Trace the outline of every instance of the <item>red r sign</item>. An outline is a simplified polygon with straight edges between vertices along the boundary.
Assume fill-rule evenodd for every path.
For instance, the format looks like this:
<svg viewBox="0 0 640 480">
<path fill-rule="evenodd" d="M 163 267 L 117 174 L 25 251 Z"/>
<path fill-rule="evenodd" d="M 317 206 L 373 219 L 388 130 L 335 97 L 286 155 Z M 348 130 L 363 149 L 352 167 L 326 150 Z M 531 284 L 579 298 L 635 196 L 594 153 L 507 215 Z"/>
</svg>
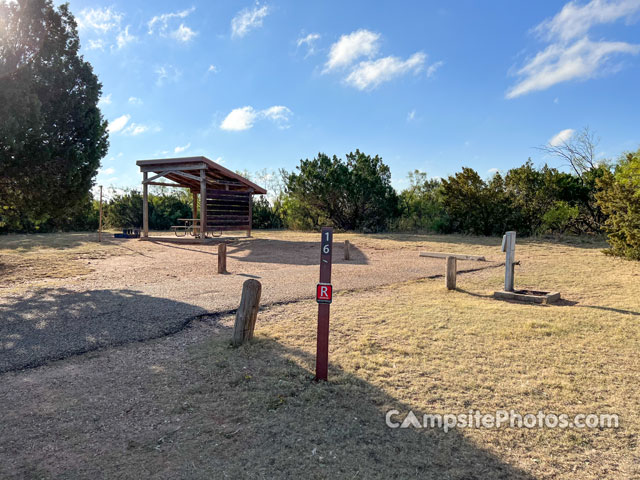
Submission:
<svg viewBox="0 0 640 480">
<path fill-rule="evenodd" d="M 317 290 L 316 299 L 317 303 L 332 303 L 332 285 L 325 283 L 319 283 L 317 286 Z"/>
</svg>

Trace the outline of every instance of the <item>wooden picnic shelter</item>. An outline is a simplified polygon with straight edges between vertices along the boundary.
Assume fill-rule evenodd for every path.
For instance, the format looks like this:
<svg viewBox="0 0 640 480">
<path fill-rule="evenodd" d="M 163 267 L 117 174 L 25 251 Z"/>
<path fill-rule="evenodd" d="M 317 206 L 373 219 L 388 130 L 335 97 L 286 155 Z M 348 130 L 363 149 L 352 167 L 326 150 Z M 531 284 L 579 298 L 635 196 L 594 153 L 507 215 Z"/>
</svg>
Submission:
<svg viewBox="0 0 640 480">
<path fill-rule="evenodd" d="M 187 188 L 192 192 L 193 205 L 194 227 L 203 243 L 208 233 L 214 233 L 233 230 L 246 230 L 247 236 L 251 236 L 252 212 L 252 195 L 266 194 L 266 190 L 241 176 L 203 156 L 191 157 L 140 160 L 136 162 L 143 176 L 143 238 L 148 238 L 149 223 L 148 206 L 148 186 L 153 185 L 171 187 Z M 198 210 L 200 204 L 199 216 L 196 217 Z"/>
</svg>

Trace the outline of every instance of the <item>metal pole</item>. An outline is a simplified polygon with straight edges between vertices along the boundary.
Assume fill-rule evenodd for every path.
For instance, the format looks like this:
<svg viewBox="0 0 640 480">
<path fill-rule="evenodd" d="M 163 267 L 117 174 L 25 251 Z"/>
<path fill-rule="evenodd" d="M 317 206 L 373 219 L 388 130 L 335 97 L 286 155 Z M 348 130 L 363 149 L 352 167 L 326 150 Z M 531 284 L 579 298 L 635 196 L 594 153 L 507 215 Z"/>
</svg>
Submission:
<svg viewBox="0 0 640 480">
<path fill-rule="evenodd" d="M 516 233 L 515 231 L 509 231 L 503 236 L 502 247 L 502 251 L 506 253 L 505 262 L 505 279 L 504 290 L 510 292 L 514 291 L 514 271 L 515 255 Z"/>
<path fill-rule="evenodd" d="M 98 239 L 100 243 L 102 239 L 102 226 L 103 206 L 102 208 L 103 200 L 103 188 L 101 184 L 99 187 L 100 191 L 99 210 L 99 237 Z"/>
</svg>

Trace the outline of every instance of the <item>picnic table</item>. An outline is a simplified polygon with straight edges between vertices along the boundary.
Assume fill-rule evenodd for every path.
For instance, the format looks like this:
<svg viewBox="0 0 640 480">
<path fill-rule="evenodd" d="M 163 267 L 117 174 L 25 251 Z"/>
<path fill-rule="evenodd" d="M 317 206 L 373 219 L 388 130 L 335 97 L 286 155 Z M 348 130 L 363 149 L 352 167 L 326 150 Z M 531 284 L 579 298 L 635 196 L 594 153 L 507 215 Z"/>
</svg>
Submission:
<svg viewBox="0 0 640 480">
<path fill-rule="evenodd" d="M 185 237 L 187 234 L 200 239 L 202 230 L 200 227 L 200 218 L 178 218 L 177 221 L 182 223 L 181 225 L 171 226 L 171 230 L 174 232 L 177 237 Z M 213 236 L 220 236 L 222 232 L 216 235 L 208 231 Z M 204 235 L 207 237 L 207 234 Z"/>
</svg>

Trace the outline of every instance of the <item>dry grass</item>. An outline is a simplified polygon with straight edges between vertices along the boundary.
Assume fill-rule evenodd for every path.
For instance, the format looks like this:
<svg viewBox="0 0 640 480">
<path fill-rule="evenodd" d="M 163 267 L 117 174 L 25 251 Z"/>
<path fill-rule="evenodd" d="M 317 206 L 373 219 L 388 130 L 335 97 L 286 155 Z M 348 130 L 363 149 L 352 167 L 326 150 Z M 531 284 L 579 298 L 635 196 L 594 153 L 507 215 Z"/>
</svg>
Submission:
<svg viewBox="0 0 640 480">
<path fill-rule="evenodd" d="M 490 294 L 502 284 L 502 272 L 490 271 L 459 279 L 459 291 L 447 292 L 440 281 L 422 281 L 337 296 L 332 307 L 331 354 L 332 369 L 330 387 L 309 386 L 315 351 L 315 303 L 305 302 L 273 308 L 260 316 L 259 343 L 242 353 L 227 350 L 225 342 L 215 341 L 195 354 L 197 365 L 208 362 L 207 383 L 233 379 L 225 399 L 208 406 L 223 409 L 225 402 L 242 406 L 238 426 L 273 410 L 279 420 L 254 430 L 258 443 L 282 437 L 306 423 L 304 445 L 322 452 L 323 461 L 306 452 L 299 471 L 335 473 L 359 472 L 363 479 L 372 474 L 392 475 L 396 464 L 403 478 L 412 471 L 424 478 L 435 465 L 434 478 L 493 478 L 505 475 L 504 466 L 514 467 L 505 477 L 528 475 L 538 478 L 637 478 L 640 474 L 640 458 L 638 447 L 640 401 L 637 386 L 640 382 L 640 297 L 636 296 L 640 265 L 604 256 L 596 244 L 581 248 L 574 245 L 527 241 L 519 243 L 518 257 L 524 264 L 516 270 L 517 285 L 560 290 L 566 300 L 557 306 L 541 306 L 495 301 Z M 465 430 L 448 434 L 463 460 L 450 458 L 453 449 L 441 447 L 443 440 L 427 431 L 417 440 L 414 431 L 385 432 L 379 425 L 387 408 L 424 413 L 464 413 L 472 409 L 490 413 L 503 408 L 525 413 L 618 413 L 622 421 L 620 429 L 572 430 L 533 429 Z M 284 465 L 291 450 L 271 447 L 267 449 L 277 465 Z M 461 248 L 464 252 L 488 253 L 484 244 Z M 420 458 L 420 449 L 435 449 L 436 458 Z M 455 247 L 457 238 L 444 238 L 443 250 Z M 232 450 L 230 457 L 247 458 L 241 450 Z M 371 465 L 365 465 L 368 453 L 379 459 Z M 434 248 L 431 238 L 414 239 Z M 377 240 L 398 246 L 394 237 Z M 280 356 L 292 363 L 285 371 Z M 326 425 L 327 416 L 335 417 L 335 424 Z M 364 441 L 369 453 L 360 450 Z"/>
<path fill-rule="evenodd" d="M 30 405 L 20 406 L 17 392 L 14 418 L 7 417 L 7 433 L 17 422 L 32 423 L 33 436 L 15 441 L 13 456 L 32 455 L 32 459 L 17 461 L 21 475 L 76 477 L 134 475 L 167 478 L 530 478 L 567 479 L 639 478 L 640 384 L 640 298 L 637 294 L 640 264 L 606 257 L 597 242 L 552 243 L 536 240 L 518 240 L 516 286 L 561 291 L 564 301 L 552 307 L 495 301 L 490 294 L 502 286 L 502 269 L 486 270 L 458 277 L 458 291 L 446 292 L 442 279 L 419 281 L 339 294 L 332 305 L 329 384 L 314 383 L 316 303 L 307 301 L 274 306 L 260 313 L 254 342 L 236 350 L 227 345 L 232 316 L 216 320 L 222 330 L 208 341 L 197 334 L 199 326 L 172 338 L 74 359 L 41 369 L 26 383 L 17 373 L 9 377 L 15 388 L 40 388 L 48 392 L 46 429 L 41 431 L 42 413 L 33 420 Z M 446 434 L 433 430 L 389 429 L 384 425 L 384 412 L 391 408 L 423 414 L 513 409 L 523 413 L 619 413 L 620 429 L 571 430 L 547 429 L 455 430 Z M 345 234 L 335 236 L 370 248 L 391 249 L 405 248 L 478 254 L 499 260 L 499 240 L 452 236 L 361 236 Z M 56 461 L 38 461 L 39 446 L 61 436 Z M 308 241 L 318 236 L 288 232 L 256 232 L 256 236 Z M 112 377 L 97 379 L 99 370 Z"/>
<path fill-rule="evenodd" d="M 110 240 L 111 235 L 106 234 L 103 243 L 97 243 L 97 234 L 89 233 L 61 233 L 57 234 L 15 235 L 0 236 L 0 291 L 14 287 L 28 284 L 32 286 L 37 286 L 50 279 L 62 279 L 84 275 L 92 271 L 91 260 L 104 258 L 109 256 L 130 254 L 130 251 Z"/>
</svg>

